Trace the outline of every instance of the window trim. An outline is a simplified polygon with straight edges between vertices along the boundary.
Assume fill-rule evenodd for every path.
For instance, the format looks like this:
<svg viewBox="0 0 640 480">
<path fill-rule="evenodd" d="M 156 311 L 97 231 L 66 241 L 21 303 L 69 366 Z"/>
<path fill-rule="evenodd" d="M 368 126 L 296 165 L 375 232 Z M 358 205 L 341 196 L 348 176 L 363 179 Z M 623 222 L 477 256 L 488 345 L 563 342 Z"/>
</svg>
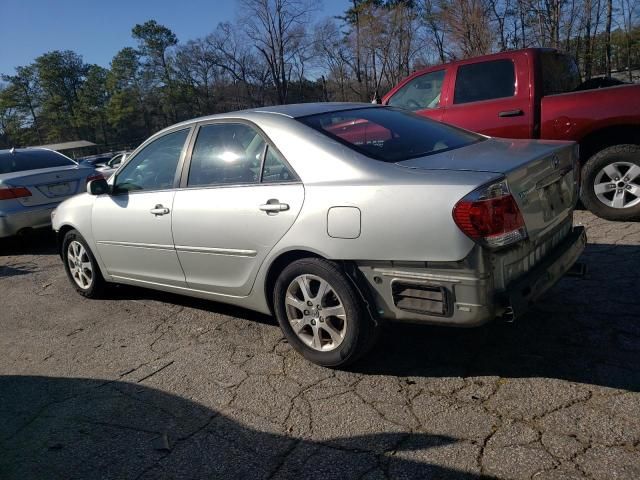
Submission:
<svg viewBox="0 0 640 480">
<path fill-rule="evenodd" d="M 407 109 L 398 105 L 391 105 L 390 103 L 394 97 L 409 85 L 409 84 L 422 77 L 436 73 L 443 72 L 443 77 L 440 92 L 440 99 L 437 107 L 431 108 L 427 107 L 409 111 L 413 112 L 430 111 L 435 111 L 444 109 L 445 105 L 443 94 L 444 93 L 447 80 L 447 66 L 443 65 L 441 69 L 432 70 L 409 78 L 401 85 L 398 88 L 393 94 L 385 103 L 385 106 Z"/>
<path fill-rule="evenodd" d="M 455 107 L 465 105 L 476 104 L 483 102 L 489 102 L 513 98 L 517 98 L 519 93 L 519 88 L 516 64 L 513 58 L 496 58 L 498 59 L 487 60 L 476 62 L 465 63 L 456 66 L 455 70 L 455 74 L 452 82 L 451 101 L 450 107 Z M 461 68 L 483 64 L 492 63 L 496 62 L 508 62 L 512 65 L 513 69 L 514 86 L 512 95 L 471 101 L 460 103 L 456 103 L 456 87 L 460 71 Z"/>
<path fill-rule="evenodd" d="M 172 127 L 168 130 L 164 131 L 160 134 L 153 135 L 140 145 L 119 165 L 118 170 L 114 175 L 111 191 L 111 196 L 117 196 L 148 193 L 174 190 L 178 187 L 183 166 L 189 146 L 191 142 L 194 131 L 194 124 L 183 125 L 183 124 Z M 189 130 L 182 149 L 175 171 L 173 184 L 171 187 L 146 190 L 131 190 L 118 192 L 115 190 L 118 178 L 122 171 L 142 150 L 155 141 L 169 135 L 183 130 Z"/>
<path fill-rule="evenodd" d="M 192 133 L 181 170 L 179 184 L 177 188 L 184 190 L 218 188 L 249 187 L 255 187 L 265 185 L 289 185 L 302 183 L 298 174 L 292 167 L 290 163 L 277 147 L 259 126 L 250 120 L 239 118 L 221 118 L 196 122 L 195 127 Z M 188 186 L 188 178 L 193 152 L 200 128 L 207 126 L 216 124 L 243 124 L 255 130 L 263 139 L 265 143 L 265 147 L 262 153 L 260 169 L 260 176 L 258 182 L 246 183 L 218 183 Z M 264 164 L 266 156 L 267 147 L 272 148 L 280 157 L 292 174 L 292 180 L 284 182 L 263 182 L 262 178 L 264 170 Z"/>
</svg>

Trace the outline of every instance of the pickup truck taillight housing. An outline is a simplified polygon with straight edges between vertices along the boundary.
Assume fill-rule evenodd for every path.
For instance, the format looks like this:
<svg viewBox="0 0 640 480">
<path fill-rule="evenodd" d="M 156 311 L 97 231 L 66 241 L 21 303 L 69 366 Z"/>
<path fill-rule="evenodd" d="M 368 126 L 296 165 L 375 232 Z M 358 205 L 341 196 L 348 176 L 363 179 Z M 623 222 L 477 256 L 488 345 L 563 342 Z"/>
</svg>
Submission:
<svg viewBox="0 0 640 480">
<path fill-rule="evenodd" d="M 468 237 L 481 244 L 493 249 L 504 247 L 518 242 L 527 238 L 527 231 L 522 214 L 505 180 L 478 188 L 460 200 L 453 208 L 453 218 L 456 224 Z"/>
</svg>

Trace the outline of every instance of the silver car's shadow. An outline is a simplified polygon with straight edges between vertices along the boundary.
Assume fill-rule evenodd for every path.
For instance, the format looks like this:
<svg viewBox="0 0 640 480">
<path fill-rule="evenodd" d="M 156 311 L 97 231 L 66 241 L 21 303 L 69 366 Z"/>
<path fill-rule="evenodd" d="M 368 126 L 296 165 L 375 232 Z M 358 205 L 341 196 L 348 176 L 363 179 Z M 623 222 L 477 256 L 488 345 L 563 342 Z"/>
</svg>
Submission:
<svg viewBox="0 0 640 480">
<path fill-rule="evenodd" d="M 566 277 L 540 299 L 529 313 L 511 325 L 497 321 L 479 328 L 463 330 L 412 325 L 392 325 L 376 347 L 376 353 L 354 367 L 362 373 L 396 375 L 404 377 L 419 376 L 457 376 L 546 377 L 636 391 L 640 391 L 640 370 L 637 360 L 640 344 L 638 272 L 640 268 L 640 245 L 588 245 L 580 261 L 587 263 L 588 273 L 584 278 Z"/>
<path fill-rule="evenodd" d="M 16 236 L 4 238 L 0 238 L 0 257 L 16 255 L 52 255 L 57 254 L 55 235 L 51 229 L 44 228 L 27 232 Z"/>
<path fill-rule="evenodd" d="M 411 459 L 412 451 L 427 452 L 454 444 L 460 440 L 444 436 L 405 432 L 373 434 L 326 440 L 321 443 L 284 434 L 262 431 L 240 423 L 216 410 L 175 395 L 134 383 L 93 379 L 40 377 L 34 376 L 0 376 L 0 469 L 3 479 L 50 478 L 78 479 L 99 478 L 107 479 L 204 478 L 318 478 L 327 479 L 362 478 L 369 472 L 388 477 L 455 479 L 488 478 Z"/>
</svg>

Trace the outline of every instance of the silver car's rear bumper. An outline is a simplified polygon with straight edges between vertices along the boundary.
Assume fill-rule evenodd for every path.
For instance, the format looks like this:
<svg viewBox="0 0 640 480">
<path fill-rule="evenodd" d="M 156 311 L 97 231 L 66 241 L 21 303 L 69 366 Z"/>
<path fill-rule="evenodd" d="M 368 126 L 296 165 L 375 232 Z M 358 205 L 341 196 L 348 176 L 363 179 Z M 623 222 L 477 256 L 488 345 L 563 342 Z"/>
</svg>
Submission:
<svg viewBox="0 0 640 480">
<path fill-rule="evenodd" d="M 490 269 L 479 265 L 476 271 L 470 270 L 468 265 L 461 265 L 460 270 L 452 269 L 448 270 L 411 267 L 404 268 L 370 265 L 358 265 L 369 286 L 378 316 L 389 320 L 466 327 L 479 326 L 512 309 L 516 316 L 525 312 L 531 304 L 558 281 L 574 264 L 586 246 L 586 235 L 583 227 L 574 227 L 556 248 L 533 268 L 509 284 L 506 289 L 497 289 Z"/>
<path fill-rule="evenodd" d="M 14 212 L 0 212 L 0 238 L 12 236 L 24 229 L 31 228 L 39 228 L 46 227 L 51 225 L 51 212 L 56 208 L 57 204 L 52 205 L 50 204 L 43 207 L 34 207 Z"/>
</svg>

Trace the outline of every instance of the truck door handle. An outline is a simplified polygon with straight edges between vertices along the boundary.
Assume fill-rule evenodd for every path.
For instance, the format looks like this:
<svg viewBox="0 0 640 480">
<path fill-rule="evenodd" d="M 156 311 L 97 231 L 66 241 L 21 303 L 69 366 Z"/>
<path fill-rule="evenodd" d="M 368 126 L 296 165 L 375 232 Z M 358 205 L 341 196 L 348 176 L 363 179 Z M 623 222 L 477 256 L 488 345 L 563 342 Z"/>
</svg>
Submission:
<svg viewBox="0 0 640 480">
<path fill-rule="evenodd" d="M 282 211 L 286 211 L 290 208 L 288 204 L 284 203 L 280 203 L 278 199 L 269 199 L 266 204 L 260 205 L 259 209 L 266 212 L 269 214 L 274 214 Z"/>
<path fill-rule="evenodd" d="M 514 109 L 516 110 L 511 110 L 499 112 L 498 116 L 502 118 L 506 117 L 510 117 L 521 116 L 525 113 L 523 111 L 519 109 Z"/>
<path fill-rule="evenodd" d="M 159 204 L 150 210 L 150 213 L 156 216 L 159 216 L 167 214 L 171 211 L 167 208 L 160 204 Z"/>
</svg>

